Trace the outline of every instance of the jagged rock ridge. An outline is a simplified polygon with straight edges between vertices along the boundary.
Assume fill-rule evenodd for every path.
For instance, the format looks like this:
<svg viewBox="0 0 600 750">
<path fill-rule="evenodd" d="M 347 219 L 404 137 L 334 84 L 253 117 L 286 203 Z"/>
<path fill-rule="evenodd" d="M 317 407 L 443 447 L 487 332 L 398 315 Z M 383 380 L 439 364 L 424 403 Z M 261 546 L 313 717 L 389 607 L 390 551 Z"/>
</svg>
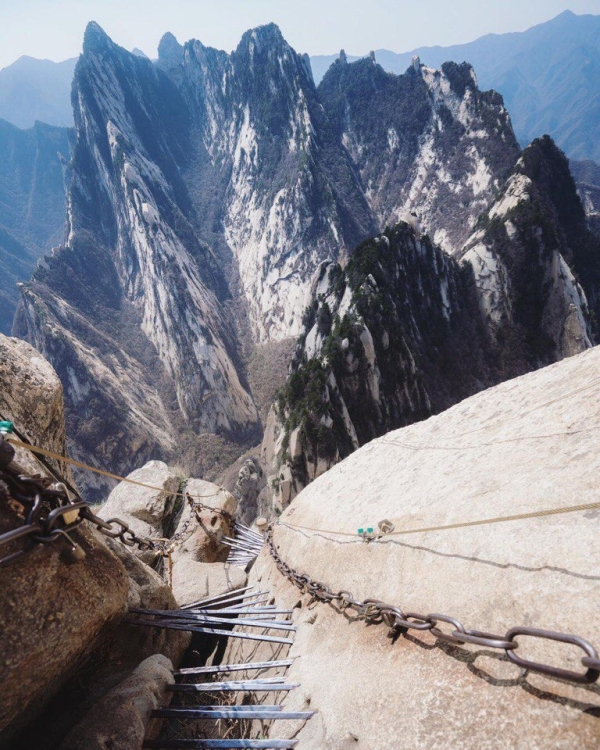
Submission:
<svg viewBox="0 0 600 750">
<path fill-rule="evenodd" d="M 424 67 L 416 57 L 407 72 L 398 76 L 387 72 L 370 60 L 361 60 L 351 65 L 340 59 L 330 68 L 319 86 L 319 95 L 336 131 L 356 163 L 368 199 L 376 215 L 380 227 L 395 223 L 413 213 L 438 245 L 448 252 L 457 252 L 517 158 L 519 150 L 502 98 L 494 92 L 479 92 L 473 69 L 467 64 L 445 63 L 439 71 Z"/>
<path fill-rule="evenodd" d="M 324 265 L 315 278 L 313 300 L 305 316 L 305 331 L 298 345 L 287 383 L 270 415 L 262 453 L 274 500 L 270 507 L 268 492 L 258 501 L 260 514 L 279 513 L 304 486 L 364 443 L 393 429 L 425 418 L 490 385 L 583 351 L 597 339 L 596 321 L 600 310 L 600 243 L 588 232 L 585 215 L 565 158 L 548 137 L 536 141 L 524 151 L 489 211 L 483 214 L 463 250 L 461 263 L 446 255 L 404 223 L 359 247 L 343 270 L 338 265 Z"/>
<path fill-rule="evenodd" d="M 300 334 L 314 271 L 325 261 L 346 263 L 357 243 L 406 214 L 419 234 L 418 219 L 446 250 L 459 253 L 479 214 L 489 208 L 519 152 L 500 96 L 478 92 L 472 68 L 450 64 L 435 72 L 415 62 L 403 76 L 388 75 L 371 60 L 350 65 L 340 61 L 316 91 L 307 60 L 289 47 L 274 24 L 247 32 L 230 56 L 192 40 L 182 47 L 171 34 L 163 37 L 156 65 L 115 45 L 96 24 L 89 24 L 72 91 L 77 133 L 68 198 L 68 241 L 40 264 L 30 283 L 25 285 L 14 329 L 52 360 L 63 382 L 68 406 L 69 430 L 75 454 L 122 473 L 147 460 L 182 455 L 193 462 L 189 470 L 199 471 L 205 451 L 199 433 L 235 442 L 238 455 L 260 439 L 261 425 L 244 364 L 249 349 Z M 94 489 L 99 498 L 106 487 L 100 482 Z"/>
</svg>

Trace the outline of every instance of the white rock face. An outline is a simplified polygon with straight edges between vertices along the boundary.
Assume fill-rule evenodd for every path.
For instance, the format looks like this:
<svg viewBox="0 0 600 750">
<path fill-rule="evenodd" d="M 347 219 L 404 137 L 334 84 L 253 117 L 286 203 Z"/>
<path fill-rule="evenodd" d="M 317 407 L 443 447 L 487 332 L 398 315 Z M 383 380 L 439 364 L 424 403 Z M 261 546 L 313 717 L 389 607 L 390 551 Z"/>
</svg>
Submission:
<svg viewBox="0 0 600 750">
<path fill-rule="evenodd" d="M 316 102 L 312 75 L 302 58 L 284 41 L 278 29 L 271 24 L 246 33 L 236 51 L 229 56 L 206 47 L 199 41 L 190 42 L 185 48 L 183 70 L 166 67 L 172 77 L 183 75 L 183 90 L 202 114 L 198 117 L 202 143 L 216 172 L 229 168 L 221 215 L 224 237 L 237 260 L 242 290 L 248 304 L 253 335 L 260 342 L 298 335 L 312 275 L 320 261 L 350 250 L 372 225 L 369 210 L 363 198 L 353 220 L 366 226 L 350 233 L 345 204 L 358 198 L 357 186 L 352 182 L 347 156 L 322 130 L 323 108 Z M 320 160 L 326 155 L 335 170 L 348 171 L 349 182 L 341 195 L 331 181 L 327 167 L 328 188 L 323 190 Z M 265 119 L 265 111 L 274 115 Z"/>
<path fill-rule="evenodd" d="M 400 605 L 404 611 L 445 613 L 457 618 L 465 627 L 502 635 L 518 624 L 580 635 L 598 648 L 600 641 L 599 510 L 591 510 L 485 525 L 391 536 L 367 544 L 353 537 L 358 527 L 375 526 L 382 518 L 391 520 L 397 531 L 434 527 L 597 502 L 597 478 L 600 466 L 600 347 L 505 383 L 466 400 L 438 416 L 372 441 L 307 487 L 287 509 L 275 529 L 275 542 L 286 563 L 337 590 L 348 589 L 359 599 L 371 597 Z M 313 605 L 281 576 L 264 550 L 252 573 L 264 588 L 274 588 L 278 605 L 301 603 L 295 618 L 298 630 L 289 656 L 297 657 L 287 676 L 303 685 L 283 702 L 286 709 L 309 706 L 319 712 L 302 730 L 292 725 L 288 735 L 299 738 L 298 750 L 346 748 L 459 748 L 463 750 L 504 747 L 525 750 L 597 748 L 600 699 L 595 688 L 561 682 L 532 672 L 527 675 L 496 652 L 468 645 L 448 647 L 415 630 L 391 643 L 384 625 L 367 627 L 325 605 Z M 548 641 L 519 636 L 519 655 L 582 673 L 581 650 Z"/>
<path fill-rule="evenodd" d="M 392 225 L 408 216 L 443 249 L 452 255 L 459 252 L 482 211 L 487 208 L 500 184 L 501 173 L 512 166 L 519 153 L 508 115 L 499 96 L 478 91 L 474 72 L 469 66 L 456 66 L 455 72 L 426 68 L 416 59 L 403 81 L 405 86 L 411 86 L 412 115 L 398 114 L 402 121 L 387 129 L 375 146 L 378 130 L 365 124 L 373 115 L 367 108 L 356 102 L 357 96 L 346 98 L 343 122 L 343 142 L 360 172 L 367 198 L 381 227 Z M 373 96 L 368 86 L 362 83 L 361 98 L 372 96 L 371 107 L 378 107 L 381 100 L 389 102 L 389 111 L 378 110 L 378 117 L 392 121 L 399 102 L 392 99 L 393 83 L 385 74 L 371 71 L 370 87 L 378 93 Z M 340 66 L 329 71 L 328 76 L 337 75 L 343 80 L 348 67 Z M 410 142 L 416 128 L 420 128 L 415 144 Z M 339 85 L 340 92 L 351 91 L 352 87 Z M 336 109 L 337 92 L 333 97 L 332 110 Z M 320 90 L 328 88 L 327 76 Z M 366 61 L 356 63 L 366 69 Z"/>
<path fill-rule="evenodd" d="M 123 482 L 116 486 L 98 513 L 105 520 L 112 518 L 119 518 L 126 522 L 138 536 L 152 538 L 164 538 L 165 534 L 164 523 L 173 510 L 175 503 L 175 493 L 179 491 L 180 477 L 164 463 L 159 461 L 150 461 L 143 467 L 129 474 L 127 478 L 135 482 L 159 488 L 157 491 Z M 134 549 L 134 554 L 147 563 L 151 563 L 156 557 L 155 552 Z"/>
<path fill-rule="evenodd" d="M 554 342 L 557 358 L 572 356 L 592 346 L 588 304 L 585 293 L 561 252 L 570 252 L 569 237 L 557 247 L 557 241 L 547 229 L 539 197 L 539 189 L 528 176 L 517 171 L 509 177 L 500 194 L 485 215 L 487 226 L 474 230 L 462 250 L 462 260 L 472 266 L 481 309 L 493 332 L 508 324 L 529 322 L 515 320 L 515 298 L 523 294 L 521 276 L 526 267 L 543 290 L 544 304 L 541 327 L 547 337 Z M 517 170 L 525 166 L 522 157 L 515 166 Z M 514 270 L 520 260 L 523 265 Z M 560 237 L 560 226 L 555 233 Z"/>
</svg>

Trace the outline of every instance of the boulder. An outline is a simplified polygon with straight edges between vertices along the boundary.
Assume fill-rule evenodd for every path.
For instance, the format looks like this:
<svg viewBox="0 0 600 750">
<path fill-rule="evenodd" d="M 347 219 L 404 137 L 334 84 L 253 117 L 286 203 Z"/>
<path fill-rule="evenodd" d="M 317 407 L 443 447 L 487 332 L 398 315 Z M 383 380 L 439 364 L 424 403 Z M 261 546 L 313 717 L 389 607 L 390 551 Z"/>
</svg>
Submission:
<svg viewBox="0 0 600 750">
<path fill-rule="evenodd" d="M 26 342 L 0 334 L 0 418 L 13 421 L 16 427 L 30 442 L 60 455 L 66 455 L 65 422 L 62 385 L 54 369 L 42 355 Z M 33 473 L 44 472 L 43 468 L 29 451 L 17 449 L 16 460 L 20 466 Z M 70 466 L 63 462 L 47 459 L 68 481 L 73 482 Z"/>
<path fill-rule="evenodd" d="M 161 461 L 153 460 L 129 474 L 127 479 L 158 488 L 154 490 L 121 481 L 113 490 L 97 514 L 104 519 L 119 518 L 126 522 L 137 535 L 154 539 L 170 537 L 178 499 L 176 495 L 182 482 L 180 476 Z M 149 550 L 143 551 L 133 548 L 134 554 L 147 564 L 151 564 L 156 559 L 157 553 Z"/>
<path fill-rule="evenodd" d="M 77 564 L 68 564 L 61 556 L 62 543 L 36 546 L 30 554 L 0 569 L 0 674 L 0 731 L 5 730 L 7 738 L 32 721 L 34 717 L 72 675 L 80 664 L 112 636 L 115 623 L 125 612 L 129 583 L 125 567 L 88 528 L 83 527 L 71 534 L 86 553 L 85 559 Z M 22 520 L 0 499 L 0 534 L 21 525 Z"/>
<path fill-rule="evenodd" d="M 189 479 L 185 484 L 185 491 L 190 497 L 195 506 L 185 499 L 175 531 L 171 539 L 172 545 L 170 581 L 173 596 L 180 606 L 211 596 L 217 595 L 244 585 L 247 577 L 243 569 L 225 564 L 230 549 L 222 541 L 224 536 L 233 536 L 233 525 L 230 519 L 212 509 L 222 510 L 231 515 L 235 514 L 237 503 L 234 497 L 227 491 L 210 482 L 199 479 Z"/>
<path fill-rule="evenodd" d="M 230 549 L 222 543 L 223 536 L 232 536 L 233 530 L 232 521 L 211 509 L 222 510 L 234 515 L 237 504 L 235 498 L 228 492 L 214 484 L 200 479 L 190 479 L 184 482 L 165 464 L 153 460 L 127 478 L 164 489 L 159 492 L 121 482 L 113 491 L 99 513 L 105 520 L 116 516 L 126 522 L 138 535 L 171 540 L 171 562 L 165 560 L 165 573 L 171 585 L 175 602 L 181 605 L 243 585 L 247 577 L 242 570 L 224 565 Z M 152 563 L 157 559 L 156 552 L 131 549 L 132 553 L 143 562 Z M 180 486 L 189 494 L 191 501 L 176 495 Z"/>
<path fill-rule="evenodd" d="M 274 530 L 275 544 L 289 566 L 329 585 L 333 591 L 348 589 L 357 599 L 374 598 L 400 606 L 404 612 L 441 613 L 457 618 L 466 628 L 504 635 L 516 625 L 579 635 L 600 648 L 600 545 L 600 510 L 594 509 L 480 525 L 434 530 L 438 527 L 598 502 L 600 458 L 600 348 L 594 349 L 478 394 L 439 415 L 370 442 L 304 489 L 286 510 Z M 303 727 L 278 721 L 273 736 L 298 738 L 298 750 L 357 748 L 455 748 L 463 750 L 504 747 L 524 750 L 597 748 L 600 737 L 600 696 L 598 689 L 523 670 L 494 648 L 443 643 L 431 634 L 413 630 L 390 639 L 386 625 L 369 625 L 328 605 L 312 603 L 276 569 L 267 551 L 261 552 L 250 577 L 272 592 L 278 605 L 295 607 L 296 637 L 289 656 L 297 656 L 286 677 L 302 686 L 284 699 L 284 708 L 310 707 L 319 713 Z M 520 634 L 517 653 L 523 658 L 583 673 L 581 648 Z M 369 543 L 358 538 L 357 529 L 376 525 L 389 518 L 396 531 Z M 226 659 L 249 657 L 248 644 L 232 644 Z M 258 661 L 270 650 L 265 646 L 251 657 Z M 455 627 L 439 622 L 444 633 Z"/>
<path fill-rule="evenodd" d="M 173 666 L 170 660 L 161 654 L 156 654 L 148 658 L 137 667 L 130 676 L 110 691 L 101 699 L 95 705 L 73 729 L 60 746 L 60 750 L 139 750 L 142 745 L 150 719 L 151 712 L 167 702 L 167 686 L 175 681 L 172 672 Z"/>
<path fill-rule="evenodd" d="M 192 559 L 187 559 L 183 565 L 173 565 L 172 588 L 174 595 L 180 607 L 210 596 L 215 596 L 240 587 L 244 586 L 247 580 L 247 575 L 242 568 L 229 565 L 225 563 L 206 563 L 198 562 Z"/>
<path fill-rule="evenodd" d="M 34 545 L 28 555 L 0 568 L 0 748 L 55 748 L 74 724 L 81 722 L 69 737 L 79 747 L 101 747 L 104 740 L 96 727 L 106 719 L 108 708 L 118 706 L 122 747 L 140 746 L 150 709 L 171 679 L 170 663 L 178 662 L 190 641 L 190 633 L 138 627 L 119 622 L 129 607 L 172 608 L 178 606 L 167 584 L 119 541 L 107 539 L 86 523 L 70 535 L 86 554 L 78 563 L 69 562 L 66 539 L 50 545 Z M 0 414 L 14 421 L 17 427 L 33 443 L 64 456 L 66 451 L 62 389 L 55 372 L 41 356 L 26 343 L 0 335 Z M 23 509 L 0 482 L 0 534 L 23 525 Z M 45 473 L 45 468 L 26 451 L 18 449 L 15 462 L 27 472 Z M 30 546 L 28 542 L 19 540 L 2 549 L 1 555 Z M 67 465 L 58 461 L 52 465 L 72 481 Z M 109 697 L 105 695 L 124 679 L 125 691 Z M 93 706 L 89 726 L 80 718 Z M 149 656 L 155 661 L 146 663 L 132 675 L 132 671 Z M 170 475 L 164 483 L 170 489 L 174 482 Z"/>
</svg>

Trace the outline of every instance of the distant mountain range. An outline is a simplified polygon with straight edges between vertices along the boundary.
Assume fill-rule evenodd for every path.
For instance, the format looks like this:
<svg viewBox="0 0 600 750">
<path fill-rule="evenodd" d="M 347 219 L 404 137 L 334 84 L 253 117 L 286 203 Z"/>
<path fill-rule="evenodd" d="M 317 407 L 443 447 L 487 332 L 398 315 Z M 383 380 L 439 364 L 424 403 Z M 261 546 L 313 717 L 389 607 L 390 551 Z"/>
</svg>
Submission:
<svg viewBox="0 0 600 750">
<path fill-rule="evenodd" d="M 9 334 L 18 297 L 17 282 L 28 280 L 39 257 L 63 240 L 64 234 L 66 197 L 63 173 L 70 158 L 70 130 L 39 123 L 25 131 L 0 119 L 0 333 Z"/>
<path fill-rule="evenodd" d="M 474 67 L 481 90 L 493 89 L 502 94 L 517 136 L 522 145 L 547 132 L 571 158 L 600 160 L 600 16 L 575 14 L 566 11 L 552 20 L 520 33 L 490 34 L 467 44 L 445 47 L 423 47 L 401 54 L 379 49 L 375 53 L 377 62 L 388 72 L 403 73 L 417 54 L 425 65 L 436 68 L 446 61 L 468 62 Z M 311 64 L 317 84 L 337 55 L 311 57 Z M 348 56 L 349 62 L 360 58 Z"/>
<path fill-rule="evenodd" d="M 252 449 L 264 437 L 265 514 L 284 507 L 297 489 L 367 439 L 445 408 L 484 386 L 580 351 L 596 340 L 596 321 L 600 319 L 600 249 L 590 232 L 565 158 L 547 136 L 521 152 L 500 94 L 479 89 L 471 65 L 448 62 L 436 71 L 415 61 L 402 76 L 391 74 L 369 59 L 335 62 L 316 88 L 308 58 L 295 52 L 273 24 L 247 31 L 231 55 L 165 34 L 154 62 L 121 48 L 92 22 L 74 76 L 75 133 L 58 129 L 67 143 L 54 142 L 48 151 L 65 157 L 36 169 L 34 187 L 44 173 L 67 178 L 66 225 L 62 243 L 38 261 L 30 280 L 22 282 L 12 333 L 29 341 L 51 361 L 63 383 L 72 454 L 121 474 L 153 458 L 173 460 L 208 477 Z M 278 389 L 272 373 L 282 372 L 291 339 L 302 337 L 289 381 L 265 425 L 261 412 L 265 388 Z M 13 262 L 24 253 L 8 237 L 4 254 L 14 283 L 26 270 Z M 101 501 L 108 485 L 85 483 L 87 495 Z M 3 223 L 15 241 L 16 214 L 21 202 Z M 6 155 L 16 151 L 17 136 L 7 127 Z M 596 178 L 584 164 L 586 185 Z M 6 172 L 7 186 L 19 173 Z"/>
<path fill-rule="evenodd" d="M 385 70 L 399 74 L 408 68 L 414 55 L 418 55 L 426 66 L 437 68 L 445 61 L 468 62 L 475 68 L 481 90 L 494 89 L 503 95 L 519 142 L 523 145 L 547 132 L 571 158 L 600 160 L 600 16 L 579 15 L 566 11 L 553 19 L 523 32 L 487 35 L 467 44 L 444 47 L 422 47 L 401 54 L 381 49 L 375 52 L 376 60 Z M 69 126 L 73 124 L 70 90 L 76 58 L 59 63 L 23 57 L 0 72 L 0 117 L 22 128 L 32 127 L 36 119 L 54 125 Z M 338 54 L 310 57 L 314 79 L 317 86 Z M 360 57 L 347 56 L 350 63 Z M 137 48 L 133 54 L 144 56 Z"/>
<path fill-rule="evenodd" d="M 51 125 L 68 127 L 73 125 L 73 117 L 71 101 L 71 86 L 77 57 L 61 62 L 55 62 L 24 56 L 0 71 L 0 117 L 22 129 L 31 128 L 37 120 Z"/>
</svg>

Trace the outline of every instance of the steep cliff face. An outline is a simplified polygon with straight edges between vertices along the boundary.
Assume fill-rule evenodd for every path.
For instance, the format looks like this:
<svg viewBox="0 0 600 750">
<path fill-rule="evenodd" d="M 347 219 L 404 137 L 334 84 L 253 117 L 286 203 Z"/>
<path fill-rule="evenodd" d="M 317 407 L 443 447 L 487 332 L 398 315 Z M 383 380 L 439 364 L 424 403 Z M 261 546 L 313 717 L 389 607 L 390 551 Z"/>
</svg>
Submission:
<svg viewBox="0 0 600 750">
<path fill-rule="evenodd" d="M 276 26 L 271 25 L 247 32 L 232 55 L 207 48 L 195 40 L 181 47 L 169 36 L 160 47 L 159 65 L 176 83 L 192 114 L 197 142 L 194 160 L 185 174 L 191 182 L 205 230 L 226 242 L 237 262 L 242 290 L 249 306 L 253 336 L 260 341 L 298 335 L 312 273 L 321 260 L 348 251 L 376 229 L 353 166 L 330 126 L 317 97 L 308 62 L 287 44 Z"/>
<path fill-rule="evenodd" d="M 521 155 L 511 175 L 489 211 L 481 216 L 477 228 L 464 247 L 464 258 L 474 269 L 482 310 L 501 347 L 504 360 L 521 356 L 535 368 L 587 349 L 596 335 L 600 298 L 600 244 L 587 229 L 585 214 L 565 157 L 547 136 L 533 142 Z"/>
<path fill-rule="evenodd" d="M 357 165 L 366 194 L 381 227 L 404 219 L 412 212 L 439 246 L 451 253 L 460 250 L 469 232 L 516 160 L 519 150 L 502 98 L 494 92 L 479 92 L 473 68 L 466 64 L 445 63 L 439 71 L 422 66 L 417 57 L 404 75 L 387 73 L 370 59 L 348 64 L 342 57 L 329 70 L 319 86 L 319 95 L 336 131 Z"/>
<path fill-rule="evenodd" d="M 308 448 L 302 482 L 373 435 L 444 408 L 487 384 L 589 346 L 592 335 L 587 309 L 597 310 L 596 258 L 575 192 L 552 187 L 571 180 L 560 158 L 523 159 L 506 188 L 502 186 L 520 154 L 500 96 L 478 90 L 471 66 L 450 64 L 435 72 L 416 61 L 402 77 L 386 73 L 372 61 L 338 62 L 316 90 L 307 60 L 289 47 L 274 24 L 249 31 L 230 55 L 191 41 L 182 47 L 170 33 L 162 39 L 156 64 L 116 46 L 95 23 L 89 25 L 73 85 L 76 137 L 68 196 L 67 242 L 39 263 L 31 282 L 24 284 L 14 330 L 51 359 L 63 383 L 73 453 L 123 474 L 149 459 L 180 460 L 194 473 L 228 465 L 260 440 L 262 395 L 275 389 L 261 381 L 256 400 L 249 383 L 257 381 L 258 366 L 247 377 L 246 362 L 256 363 L 256 353 L 303 333 L 306 359 L 339 357 L 339 372 L 323 367 L 341 393 L 336 411 L 353 413 L 331 431 L 326 464 L 319 464 L 323 448 Z M 539 182 L 534 203 L 543 218 L 525 217 L 525 233 L 533 236 L 543 222 L 554 233 L 537 255 L 525 237 L 509 249 L 496 248 L 492 236 L 472 234 L 480 213 L 500 211 L 499 190 L 508 194 L 525 179 Z M 459 255 L 467 238 L 471 261 L 483 245 L 508 268 L 511 286 L 495 314 L 500 332 L 486 319 L 485 271 L 473 266 L 480 287 L 436 248 Z M 359 242 L 406 216 L 415 231 L 395 230 L 351 255 Z M 314 376 L 313 370 L 298 394 L 290 390 L 286 410 L 295 415 Z M 324 302 L 311 302 L 311 281 L 322 263 L 329 264 L 316 284 Z M 324 349 L 329 338 L 348 345 L 346 353 Z M 467 344 L 472 347 L 472 372 L 463 366 Z M 108 488 L 101 482 L 91 488 L 99 500 Z M 390 259 L 376 258 L 393 239 Z M 571 271 L 581 279 L 587 303 Z M 421 224 L 438 246 L 421 235 Z M 260 379 L 274 380 L 277 367 Z M 530 308 L 542 319 L 527 320 Z M 525 279 L 532 275 L 531 299 Z M 310 333 L 319 317 L 318 335 Z"/>
<path fill-rule="evenodd" d="M 63 239 L 65 220 L 65 184 L 63 173 L 70 154 L 69 130 L 38 123 L 29 130 L 24 131 L 0 119 L 0 332 L 9 335 L 18 299 L 17 282 L 29 279 L 38 258 Z"/>
<path fill-rule="evenodd" d="M 589 227 L 596 235 L 600 236 L 600 165 L 591 160 L 581 161 L 570 160 L 569 166 L 572 174 L 576 182 L 578 191 L 587 217 Z"/>
<path fill-rule="evenodd" d="M 358 247 L 344 270 L 337 264 L 323 264 L 315 280 L 313 302 L 305 313 L 305 332 L 299 342 L 288 380 L 270 417 L 263 447 L 263 458 L 271 475 L 275 511 L 281 510 L 302 487 L 363 444 L 393 428 L 419 421 L 494 382 L 497 370 L 488 333 L 480 313 L 471 269 L 460 265 L 424 237 L 419 239 L 410 225 L 402 223 Z"/>
<path fill-rule="evenodd" d="M 64 384 L 75 451 L 82 456 L 93 452 L 119 472 L 158 453 L 164 456 L 173 446 L 174 437 L 183 425 L 198 431 L 233 433 L 240 439 L 253 434 L 259 419 L 239 368 L 235 329 L 225 308 L 228 292 L 219 256 L 199 239 L 193 204 L 180 174 L 189 141 L 189 116 L 179 93 L 168 77 L 148 61 L 121 50 L 94 24 L 87 29 L 83 55 L 77 68 L 73 95 L 77 133 L 68 206 L 68 242 L 39 265 L 30 283 L 25 286 L 15 331 L 30 340 L 55 363 Z"/>
<path fill-rule="evenodd" d="M 39 266 L 30 283 L 25 285 L 14 331 L 34 343 L 57 367 L 65 388 L 74 451 L 81 456 L 93 455 L 120 472 L 152 457 L 168 457 L 184 433 L 218 433 L 245 444 L 258 440 L 259 420 L 242 365 L 240 330 L 256 341 L 298 334 L 313 271 L 323 259 L 347 251 L 375 227 L 348 154 L 333 136 L 318 100 L 308 65 L 285 42 L 276 26 L 263 27 L 247 34 L 230 57 L 194 42 L 182 49 L 171 35 L 163 39 L 157 66 L 116 46 L 95 23 L 89 25 L 75 76 L 73 95 L 77 135 L 68 200 L 68 240 Z"/>
<path fill-rule="evenodd" d="M 301 488 L 360 446 L 392 429 L 418 421 L 442 410 L 485 387 L 584 351 L 596 341 L 600 282 L 600 242 L 590 233 L 567 161 L 548 136 L 534 142 L 522 154 L 488 212 L 481 215 L 477 227 L 461 252 L 462 260 L 451 258 L 403 223 L 357 248 L 345 269 L 325 263 L 314 281 L 312 302 L 305 315 L 305 331 L 299 342 L 287 382 L 269 418 L 261 456 L 269 476 L 268 487 L 257 504 L 260 514 L 278 513 Z"/>
</svg>

